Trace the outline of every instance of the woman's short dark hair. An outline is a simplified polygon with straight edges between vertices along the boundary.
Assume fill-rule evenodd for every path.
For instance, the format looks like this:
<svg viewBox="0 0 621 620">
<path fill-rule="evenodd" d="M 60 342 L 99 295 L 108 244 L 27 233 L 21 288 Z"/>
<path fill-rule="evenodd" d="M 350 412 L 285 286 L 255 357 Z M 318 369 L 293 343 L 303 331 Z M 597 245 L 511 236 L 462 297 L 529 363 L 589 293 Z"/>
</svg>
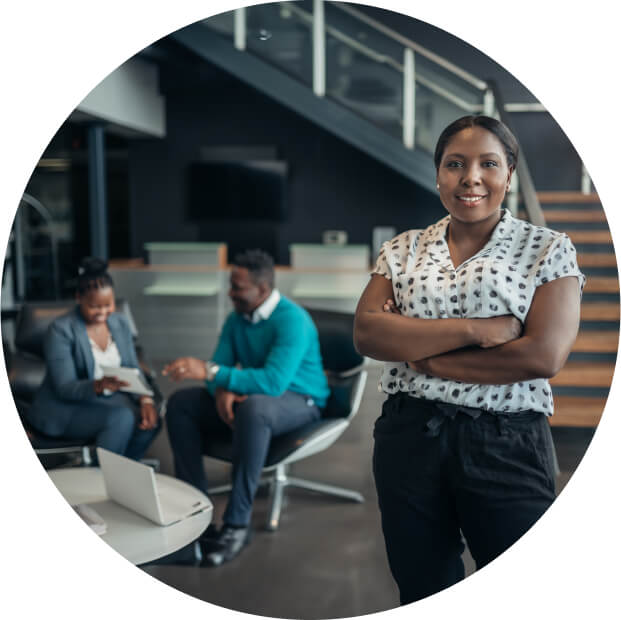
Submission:
<svg viewBox="0 0 621 620">
<path fill-rule="evenodd" d="M 233 265 L 239 267 L 247 269 L 252 279 L 255 283 L 266 282 L 272 289 L 274 285 L 274 260 L 269 254 L 259 249 L 250 249 L 236 255 L 233 261 Z"/>
<path fill-rule="evenodd" d="M 77 291 L 79 295 L 83 295 L 89 291 L 95 289 L 109 287 L 113 287 L 113 281 L 107 270 L 108 266 L 107 262 L 95 257 L 86 257 L 81 260 L 78 268 Z"/>
<path fill-rule="evenodd" d="M 473 116 L 465 116 L 456 120 L 445 128 L 438 139 L 434 155 L 434 163 L 437 171 L 438 170 L 445 150 L 448 143 L 453 136 L 464 129 L 477 126 L 486 129 L 495 135 L 503 146 L 507 160 L 508 166 L 513 168 L 517 165 L 519 150 L 519 146 L 516 138 L 506 125 L 497 119 L 487 116 L 481 115 Z"/>
</svg>

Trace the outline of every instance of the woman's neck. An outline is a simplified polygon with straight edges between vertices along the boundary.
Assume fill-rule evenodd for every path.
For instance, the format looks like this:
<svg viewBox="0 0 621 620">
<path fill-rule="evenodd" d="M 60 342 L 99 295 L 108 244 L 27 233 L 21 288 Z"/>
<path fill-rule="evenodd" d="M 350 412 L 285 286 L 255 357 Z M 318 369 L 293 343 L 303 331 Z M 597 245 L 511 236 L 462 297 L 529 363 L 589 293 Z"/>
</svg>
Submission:
<svg viewBox="0 0 621 620">
<path fill-rule="evenodd" d="M 488 242 L 501 217 L 500 210 L 497 214 L 478 222 L 471 223 L 463 222 L 451 217 L 447 230 L 447 242 L 452 259 L 455 266 L 462 264 L 466 260 L 478 253 Z"/>
</svg>

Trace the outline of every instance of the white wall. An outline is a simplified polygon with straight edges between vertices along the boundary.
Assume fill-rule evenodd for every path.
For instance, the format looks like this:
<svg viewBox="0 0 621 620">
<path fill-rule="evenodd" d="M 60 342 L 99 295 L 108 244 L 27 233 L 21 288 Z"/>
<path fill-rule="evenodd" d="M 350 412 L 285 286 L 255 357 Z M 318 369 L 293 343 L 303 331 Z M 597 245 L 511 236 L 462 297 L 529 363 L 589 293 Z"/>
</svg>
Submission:
<svg viewBox="0 0 621 620">
<path fill-rule="evenodd" d="M 165 101 L 159 92 L 159 83 L 158 67 L 138 58 L 132 58 L 119 67 L 98 84 L 77 107 L 79 111 L 124 127 L 157 137 L 166 136 L 165 113 Z"/>
</svg>

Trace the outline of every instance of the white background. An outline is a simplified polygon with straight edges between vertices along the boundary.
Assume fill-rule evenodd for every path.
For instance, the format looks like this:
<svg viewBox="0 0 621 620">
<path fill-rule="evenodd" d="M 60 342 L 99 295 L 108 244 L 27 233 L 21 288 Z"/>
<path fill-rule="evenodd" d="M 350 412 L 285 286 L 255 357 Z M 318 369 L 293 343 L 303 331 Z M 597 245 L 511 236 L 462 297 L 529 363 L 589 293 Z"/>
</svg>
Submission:
<svg viewBox="0 0 621 620">
<path fill-rule="evenodd" d="M 109 72 L 150 43 L 195 20 L 244 4 L 228 0 L 168 2 L 133 0 L 98 2 L 59 0 L 52 2 L 22 0 L 5 4 L 1 11 L 1 150 L 0 184 L 2 216 L 0 247 L 6 247 L 11 221 L 28 179 L 47 143 L 75 106 Z M 526 85 L 554 116 L 580 153 L 599 191 L 615 238 L 620 238 L 617 198 L 621 176 L 621 133 L 619 129 L 619 23 L 614 2 L 562 3 L 526 0 L 511 3 L 417 2 L 368 0 L 372 4 L 401 11 L 445 29 L 487 53 Z M 518 545 L 487 568 L 453 588 L 409 608 L 386 613 L 403 617 L 415 613 L 417 618 L 445 618 L 451 612 L 467 618 L 619 618 L 620 559 L 619 448 L 621 441 L 617 388 L 613 390 L 602 421 L 583 462 L 561 496 L 535 528 Z M 0 612 L 4 617 L 168 618 L 173 614 L 234 615 L 166 587 L 127 563 L 80 526 L 35 459 L 15 413 L 4 373 L 0 373 L 3 407 L 0 438 L 0 479 L 3 497 L 0 524 L 0 558 L 2 569 Z"/>
</svg>

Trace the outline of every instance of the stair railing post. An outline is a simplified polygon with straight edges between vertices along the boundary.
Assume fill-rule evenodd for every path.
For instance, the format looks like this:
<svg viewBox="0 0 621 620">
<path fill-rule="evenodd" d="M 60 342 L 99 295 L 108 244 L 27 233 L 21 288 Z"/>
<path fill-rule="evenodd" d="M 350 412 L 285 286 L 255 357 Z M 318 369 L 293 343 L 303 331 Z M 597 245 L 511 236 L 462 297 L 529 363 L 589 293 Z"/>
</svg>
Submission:
<svg viewBox="0 0 621 620">
<path fill-rule="evenodd" d="M 590 194 L 592 191 L 592 184 L 590 176 L 584 164 L 582 164 L 581 185 L 581 192 L 584 194 Z"/>
<path fill-rule="evenodd" d="M 415 62 L 414 51 L 410 48 L 404 48 L 403 92 L 403 142 L 405 147 L 409 149 L 413 149 L 415 145 Z"/>
<path fill-rule="evenodd" d="M 488 88 L 484 93 L 483 100 L 483 114 L 487 116 L 497 118 L 495 100 L 492 90 Z"/>
<path fill-rule="evenodd" d="M 237 50 L 241 51 L 245 51 L 246 47 L 246 8 L 242 7 L 234 11 L 234 45 Z"/>
<path fill-rule="evenodd" d="M 325 19 L 324 4 L 323 0 L 314 0 L 313 5 L 313 90 L 315 95 L 321 97 L 325 96 L 326 80 L 326 61 L 325 38 Z"/>
</svg>

